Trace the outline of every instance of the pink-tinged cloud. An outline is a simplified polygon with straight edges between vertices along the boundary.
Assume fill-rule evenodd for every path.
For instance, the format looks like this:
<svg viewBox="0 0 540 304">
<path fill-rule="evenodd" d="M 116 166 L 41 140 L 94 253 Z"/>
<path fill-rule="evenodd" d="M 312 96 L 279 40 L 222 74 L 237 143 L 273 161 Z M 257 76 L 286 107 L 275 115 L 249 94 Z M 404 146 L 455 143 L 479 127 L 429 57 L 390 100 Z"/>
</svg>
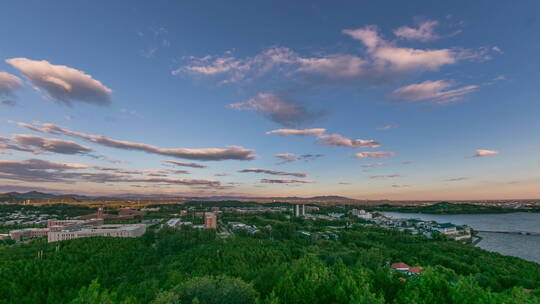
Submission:
<svg viewBox="0 0 540 304">
<path fill-rule="evenodd" d="M 377 27 L 372 25 L 356 29 L 346 29 L 341 31 L 352 38 L 361 41 L 368 49 L 361 55 L 349 53 L 325 54 L 318 53 L 314 56 L 302 56 L 293 50 L 286 47 L 273 47 L 265 50 L 256 55 L 242 58 L 234 56 L 232 52 L 227 52 L 221 56 L 187 57 L 185 65 L 173 71 L 172 75 L 185 74 L 196 76 L 216 78 L 223 83 L 232 83 L 256 78 L 271 72 L 281 73 L 285 77 L 289 77 L 319 84 L 353 84 L 359 81 L 374 82 L 379 82 L 391 80 L 408 72 L 420 72 L 437 70 L 444 66 L 454 64 L 463 60 L 487 60 L 492 59 L 490 53 L 498 53 L 496 48 L 483 47 L 476 50 L 457 48 L 427 49 L 417 49 L 398 46 L 395 41 L 387 41 L 381 36 Z M 418 28 L 404 26 L 395 30 L 395 34 L 401 39 L 425 41 L 435 40 L 439 37 L 434 31 L 437 21 L 428 21 L 418 25 Z"/>
<path fill-rule="evenodd" d="M 275 134 L 283 136 L 302 136 L 315 135 L 324 133 L 327 130 L 323 128 L 313 128 L 311 129 L 279 129 L 266 132 L 267 135 Z"/>
<path fill-rule="evenodd" d="M 381 73 L 395 72 L 418 71 L 425 71 L 436 70 L 445 65 L 455 64 L 458 60 L 459 54 L 455 51 L 448 49 L 428 50 L 398 47 L 391 43 L 386 41 L 379 35 L 377 27 L 373 26 L 368 26 L 358 29 L 347 29 L 342 32 L 362 42 L 367 48 L 368 56 L 372 62 L 374 69 Z"/>
<path fill-rule="evenodd" d="M 191 163 L 178 161 L 172 160 L 165 160 L 161 162 L 163 162 L 176 165 L 177 166 L 187 167 L 196 168 L 206 168 L 207 166 L 195 163 Z"/>
<path fill-rule="evenodd" d="M 357 139 L 351 140 L 353 139 L 346 138 L 338 134 L 318 134 L 317 137 L 319 139 L 318 143 L 322 145 L 329 146 L 343 147 L 356 148 L 376 148 L 381 146 L 377 141 L 371 140 Z"/>
<path fill-rule="evenodd" d="M 228 173 L 217 173 L 215 174 L 214 175 L 214 176 L 219 177 L 224 177 L 232 175 Z"/>
<path fill-rule="evenodd" d="M 478 89 L 478 86 L 472 85 L 462 87 L 454 89 L 448 89 L 455 85 L 450 82 L 442 80 L 432 81 L 428 80 L 421 83 L 413 84 L 401 87 L 397 89 L 393 92 L 393 97 L 399 101 L 414 101 L 427 100 L 432 101 L 438 104 L 447 104 L 459 101 L 461 100 L 471 93 Z"/>
<path fill-rule="evenodd" d="M 293 184 L 297 183 L 302 184 L 307 184 L 314 183 L 314 181 L 307 180 L 303 180 L 285 179 L 261 179 L 260 181 L 261 183 L 280 184 Z"/>
<path fill-rule="evenodd" d="M 371 179 L 380 179 L 397 178 L 402 176 L 399 174 L 391 174 L 389 175 L 376 175 L 368 177 Z"/>
<path fill-rule="evenodd" d="M 12 136 L 14 142 L 18 143 L 17 144 L 26 148 L 33 148 L 38 149 L 32 152 L 38 154 L 41 152 L 49 152 L 63 154 L 86 154 L 94 150 L 90 147 L 78 144 L 73 141 L 56 139 L 46 138 L 39 136 L 23 134 L 16 134 Z"/>
<path fill-rule="evenodd" d="M 432 21 L 426 21 L 419 24 L 417 28 L 412 28 L 408 26 L 404 26 L 400 27 L 393 32 L 398 37 L 402 39 L 411 40 L 416 40 L 424 42 L 435 40 L 441 38 L 435 32 L 435 28 L 438 24 L 438 21 L 430 20 Z"/>
<path fill-rule="evenodd" d="M 259 93 L 254 97 L 242 102 L 227 105 L 234 110 L 250 110 L 271 120 L 286 127 L 294 127 L 317 118 L 320 114 L 309 111 L 306 107 L 299 103 L 270 93 Z"/>
<path fill-rule="evenodd" d="M 111 103 L 110 98 L 112 90 L 90 76 L 84 72 L 64 65 L 55 65 L 43 60 L 39 61 L 25 58 L 12 58 L 5 61 L 23 74 L 32 84 L 34 88 L 43 93 L 48 98 L 62 104 L 70 105 L 74 102 L 83 102 L 98 105 L 108 105 Z"/>
<path fill-rule="evenodd" d="M 35 159 L 29 160 L 0 160 L 0 179 L 24 181 L 27 182 L 54 182 L 71 183 L 85 182 L 102 184 L 105 183 L 154 183 L 174 185 L 220 187 L 221 183 L 217 180 L 205 179 L 184 179 L 165 176 L 169 173 L 179 173 L 166 170 L 133 170 L 117 168 L 100 167 L 74 163 L 61 163 Z M 114 173 L 104 172 L 91 172 L 88 170 L 107 171 L 111 171 Z M 133 174 L 146 174 L 146 176 L 133 176 Z"/>
<path fill-rule="evenodd" d="M 391 157 L 395 155 L 395 152 L 383 152 L 380 151 L 376 152 L 363 152 L 357 153 L 355 154 L 355 158 L 362 158 L 360 159 L 367 158 L 375 158 L 377 159 Z"/>
<path fill-rule="evenodd" d="M 285 47 L 272 47 L 255 56 L 243 58 L 237 58 L 233 56 L 232 52 L 228 51 L 222 57 L 209 56 L 199 57 L 187 57 L 188 64 L 171 72 L 174 76 L 185 73 L 197 76 L 208 76 L 218 78 L 223 83 L 232 83 L 256 77 L 271 70 L 276 67 L 286 64 L 291 64 L 297 61 L 297 54 Z"/>
<path fill-rule="evenodd" d="M 11 96 L 15 90 L 16 90 L 22 87 L 22 81 L 17 77 L 16 76 L 9 73 L 0 71 L 0 96 Z"/>
<path fill-rule="evenodd" d="M 289 172 L 283 171 L 270 170 L 266 169 L 256 168 L 249 168 L 238 171 L 238 172 L 243 173 L 261 173 L 273 175 L 292 176 L 306 178 L 304 177 L 308 177 L 308 174 L 304 173 Z"/>
<path fill-rule="evenodd" d="M 300 66 L 296 71 L 305 75 L 306 78 L 310 80 L 330 83 L 337 82 L 346 82 L 365 77 L 369 71 L 365 60 L 354 55 L 340 54 L 336 54 L 323 57 L 303 58 L 298 59 Z"/>
<path fill-rule="evenodd" d="M 392 187 L 395 188 L 406 188 L 411 187 L 410 185 L 400 184 L 393 184 Z"/>
<path fill-rule="evenodd" d="M 500 152 L 493 150 L 488 150 L 478 149 L 473 156 L 474 157 L 483 157 L 487 156 L 496 155 L 500 154 Z"/>
<path fill-rule="evenodd" d="M 34 123 L 34 125 L 30 125 L 23 123 L 18 123 L 19 126 L 25 127 L 35 131 L 51 134 L 59 135 L 63 135 L 80 138 L 96 144 L 114 148 L 129 150 L 140 151 L 148 153 L 168 156 L 185 159 L 204 161 L 239 160 L 251 160 L 255 158 L 254 151 L 240 146 L 229 146 L 225 148 L 206 148 L 200 149 L 178 148 L 160 148 L 152 145 L 108 138 L 102 135 L 93 135 L 72 131 L 54 124 L 48 123 Z"/>
</svg>

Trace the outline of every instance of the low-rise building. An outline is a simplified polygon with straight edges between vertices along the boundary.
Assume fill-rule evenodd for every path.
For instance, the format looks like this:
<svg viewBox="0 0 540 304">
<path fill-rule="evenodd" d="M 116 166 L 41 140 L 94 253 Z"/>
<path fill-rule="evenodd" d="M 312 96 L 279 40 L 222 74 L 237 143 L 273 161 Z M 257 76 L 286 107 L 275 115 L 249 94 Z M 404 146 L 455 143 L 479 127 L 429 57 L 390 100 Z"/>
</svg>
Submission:
<svg viewBox="0 0 540 304">
<path fill-rule="evenodd" d="M 87 237 L 95 237 L 99 236 L 108 237 L 138 237 L 143 235 L 146 231 L 146 225 L 142 224 L 130 224 L 128 225 L 105 225 L 90 227 L 79 227 L 75 229 L 70 229 L 58 231 L 51 231 L 47 232 L 48 242 L 53 242 L 73 239 Z"/>
<path fill-rule="evenodd" d="M 454 225 L 450 223 L 444 223 L 440 224 L 433 226 L 433 229 L 440 232 L 441 233 L 446 235 L 450 235 L 457 234 L 457 227 Z"/>
<path fill-rule="evenodd" d="M 351 214 L 363 219 L 368 220 L 372 219 L 373 217 L 373 215 L 371 213 L 367 212 L 364 210 L 352 209 L 351 212 Z"/>
<path fill-rule="evenodd" d="M 12 230 L 8 233 L 11 239 L 16 241 L 20 241 L 25 238 L 29 238 L 42 237 L 47 236 L 47 234 L 49 230 L 48 228 L 26 228 L 24 229 Z"/>
</svg>

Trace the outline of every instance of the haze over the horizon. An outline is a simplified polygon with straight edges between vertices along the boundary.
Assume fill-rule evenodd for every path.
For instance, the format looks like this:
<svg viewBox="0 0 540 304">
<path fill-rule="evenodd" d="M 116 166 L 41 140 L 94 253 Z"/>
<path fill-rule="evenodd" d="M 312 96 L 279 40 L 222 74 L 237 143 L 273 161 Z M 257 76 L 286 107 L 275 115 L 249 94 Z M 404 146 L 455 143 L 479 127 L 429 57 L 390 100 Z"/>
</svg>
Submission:
<svg viewBox="0 0 540 304">
<path fill-rule="evenodd" d="M 540 197 L 540 82 L 538 2 L 514 3 L 479 1 L 455 1 L 446 3 L 422 1 L 364 3 L 355 1 L 316 1 L 311 4 L 291 1 L 242 1 L 234 3 L 202 1 L 191 3 L 127 1 L 102 2 L 42 1 L 2 2 L 0 61 L 0 192 L 32 190 L 84 194 L 162 193 L 167 195 L 300 196 L 339 195 L 359 199 L 426 200 L 532 198 Z"/>
</svg>

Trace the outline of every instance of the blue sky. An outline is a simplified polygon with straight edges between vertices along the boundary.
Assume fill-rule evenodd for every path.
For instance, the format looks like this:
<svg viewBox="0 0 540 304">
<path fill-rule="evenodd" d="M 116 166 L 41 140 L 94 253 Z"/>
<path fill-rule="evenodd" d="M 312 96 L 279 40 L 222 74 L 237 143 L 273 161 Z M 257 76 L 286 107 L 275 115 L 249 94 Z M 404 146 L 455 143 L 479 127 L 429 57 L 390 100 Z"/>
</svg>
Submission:
<svg viewBox="0 0 540 304">
<path fill-rule="evenodd" d="M 178 3 L 171 1 L 54 1 L 24 1 L 1 3 L 0 86 L 0 187 L 1 191 L 33 189 L 94 194 L 135 193 L 162 193 L 184 195 L 312 196 L 330 194 L 369 199 L 466 199 L 529 198 L 540 197 L 540 148 L 539 62 L 535 59 L 540 49 L 538 2 L 525 0 L 519 5 L 486 1 L 455 1 L 447 3 L 420 1 L 367 3 L 356 1 L 255 1 Z"/>
</svg>

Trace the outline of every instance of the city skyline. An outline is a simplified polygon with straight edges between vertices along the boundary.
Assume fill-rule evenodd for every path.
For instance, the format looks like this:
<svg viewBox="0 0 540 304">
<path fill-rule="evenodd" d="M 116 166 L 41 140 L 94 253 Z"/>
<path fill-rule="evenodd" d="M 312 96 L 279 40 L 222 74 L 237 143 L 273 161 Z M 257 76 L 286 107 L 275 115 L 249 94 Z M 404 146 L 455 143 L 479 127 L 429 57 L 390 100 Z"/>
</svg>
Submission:
<svg viewBox="0 0 540 304">
<path fill-rule="evenodd" d="M 6 43 L 0 46 L 0 192 L 33 190 L 87 194 L 161 194 L 185 196 L 297 196 L 340 195 L 357 199 L 425 200 L 540 198 L 540 133 L 537 64 L 533 57 L 540 46 L 540 39 L 534 38 L 540 23 L 531 7 L 540 7 L 535 1 L 519 7 L 505 2 L 493 8 L 487 1 L 446 4 L 415 1 L 385 6 L 352 2 L 300 4 L 283 1 L 268 3 L 240 2 L 236 5 L 199 3 L 179 4 L 170 2 L 146 3 L 141 1 L 110 3 L 100 7 L 89 3 L 27 1 L 0 5 L 5 14 L 0 31 Z"/>
</svg>

